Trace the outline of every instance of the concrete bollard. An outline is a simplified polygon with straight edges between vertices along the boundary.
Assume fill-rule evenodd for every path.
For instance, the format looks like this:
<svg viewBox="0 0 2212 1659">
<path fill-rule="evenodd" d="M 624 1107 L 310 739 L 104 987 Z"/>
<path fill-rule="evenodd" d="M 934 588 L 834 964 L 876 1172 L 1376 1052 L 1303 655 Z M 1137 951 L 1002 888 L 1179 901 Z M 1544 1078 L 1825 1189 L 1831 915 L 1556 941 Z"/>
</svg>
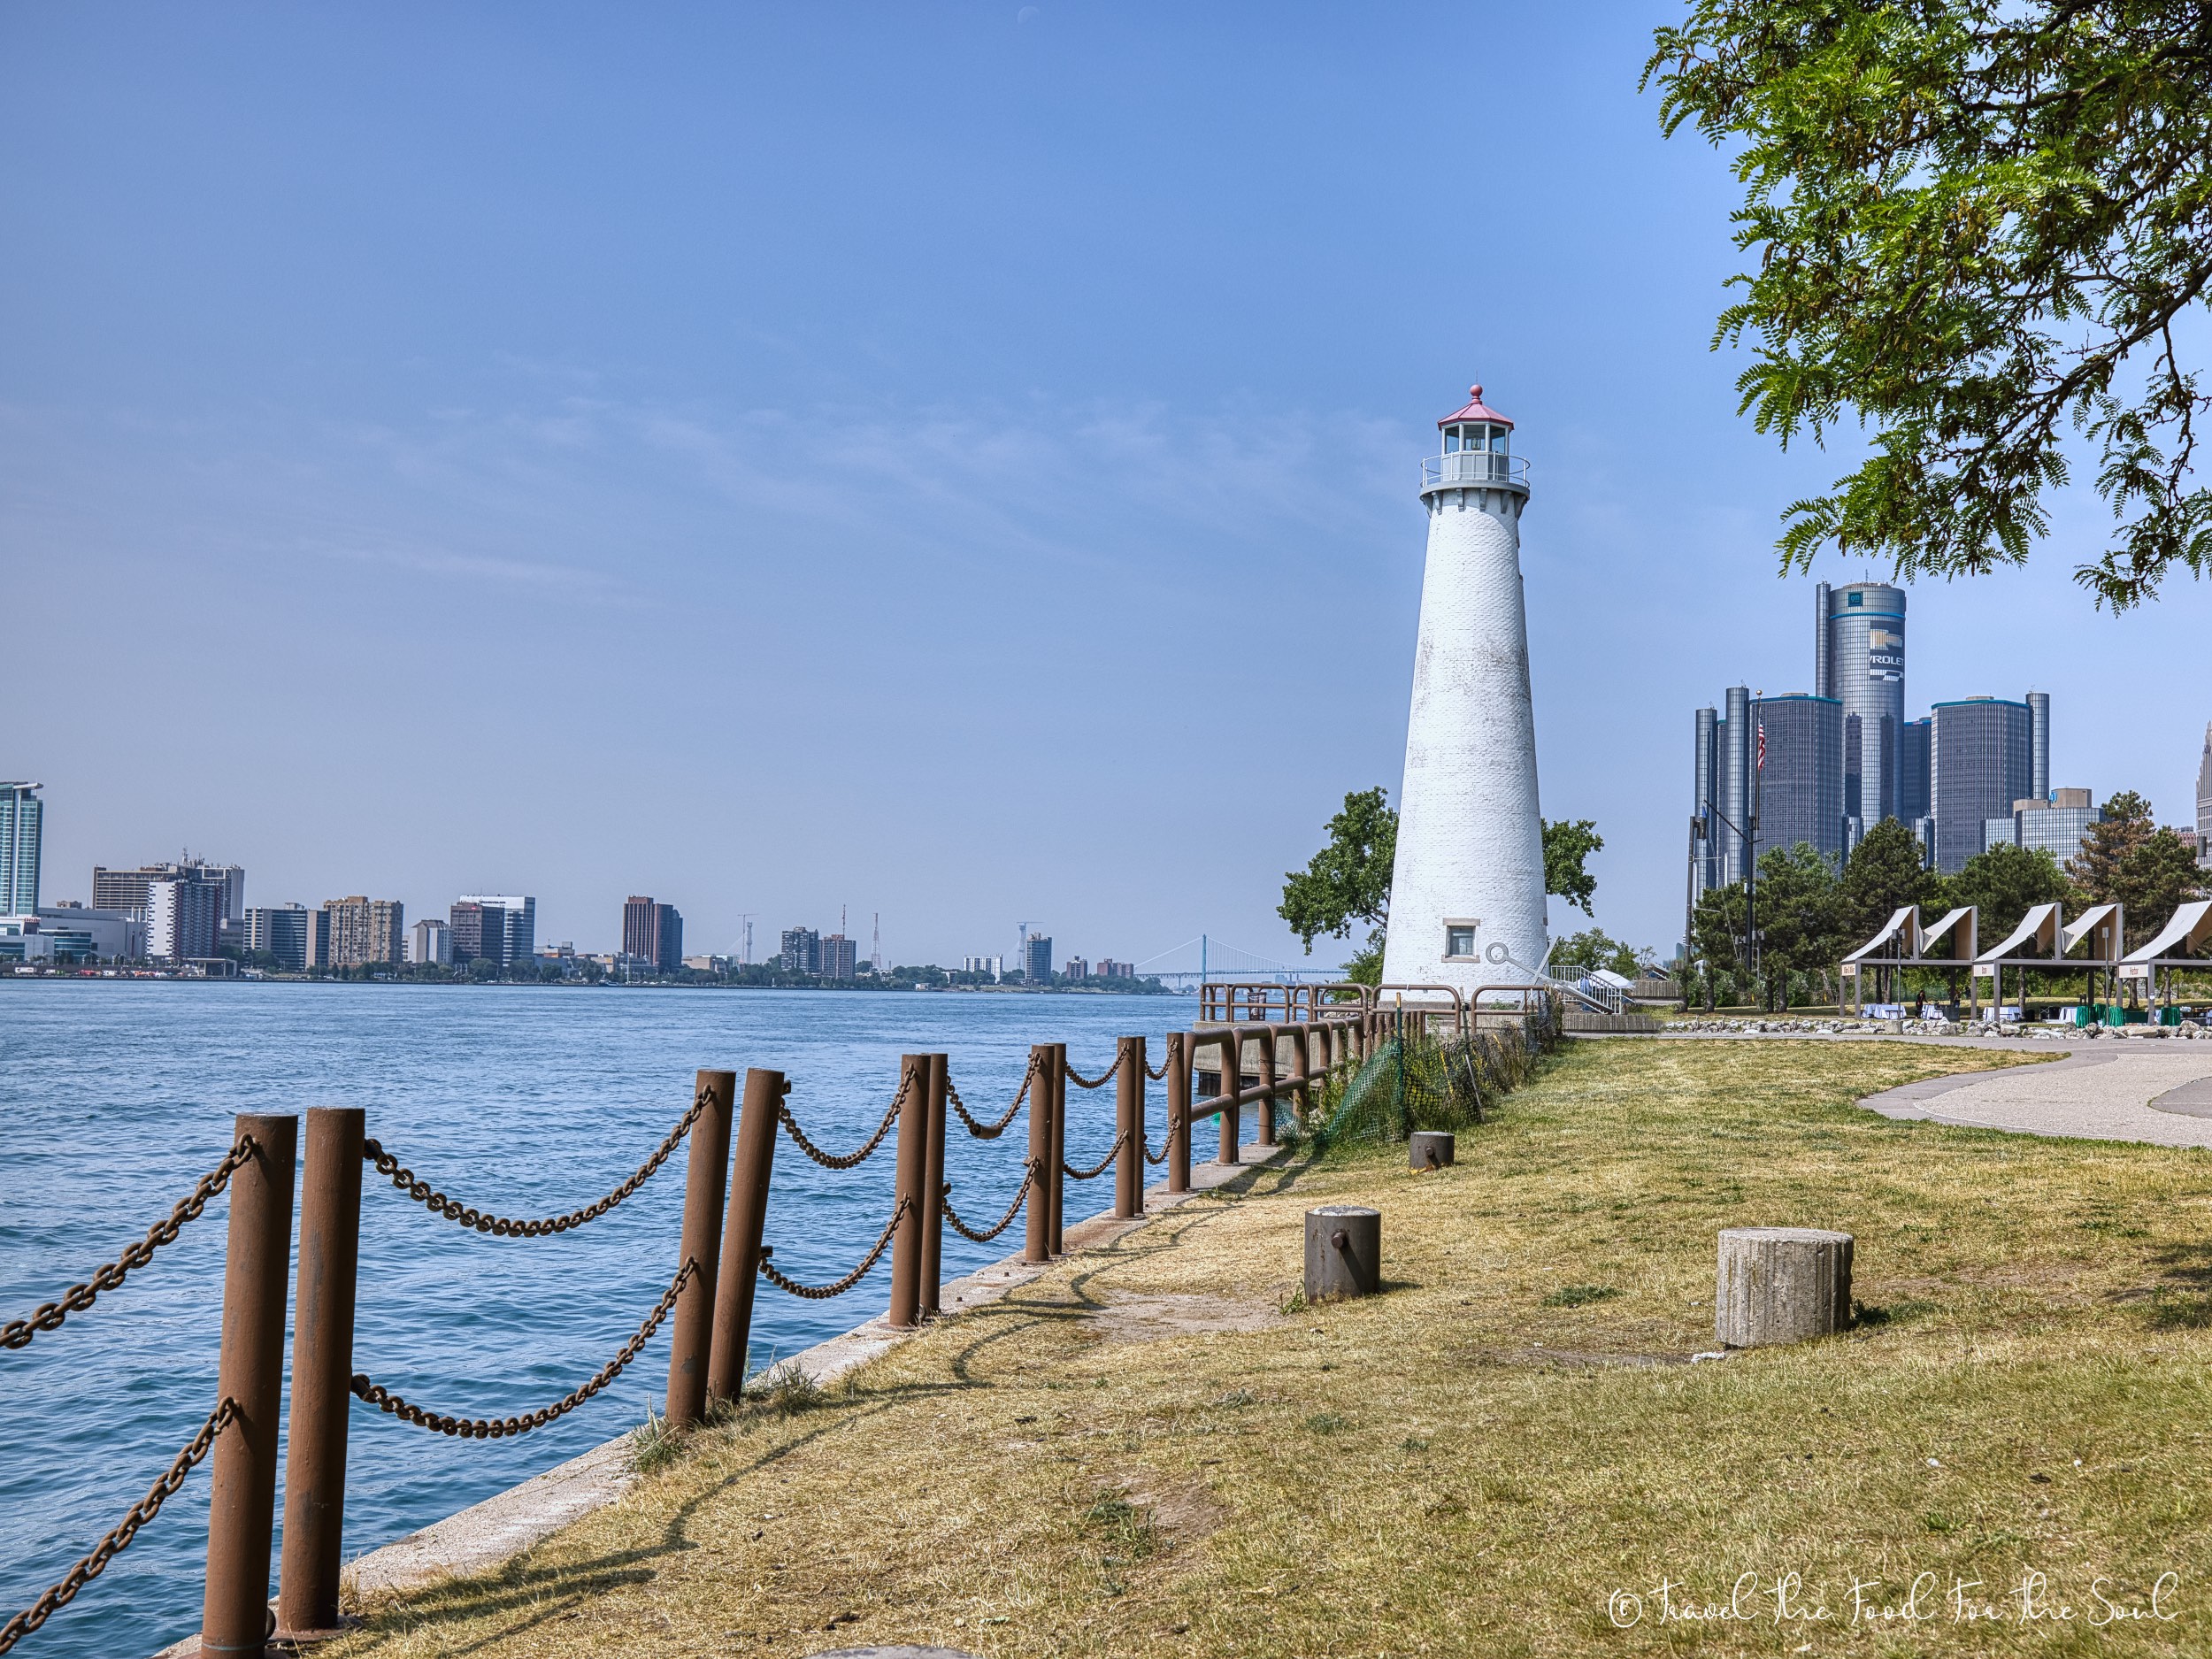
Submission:
<svg viewBox="0 0 2212 1659">
<path fill-rule="evenodd" d="M 1832 1333 L 1850 1325 L 1854 1238 L 1849 1233 L 1809 1228 L 1756 1227 L 1725 1230 L 1719 1234 L 1716 1293 L 1716 1336 L 1724 1348 L 1745 1348 L 1796 1342 Z"/>
<path fill-rule="evenodd" d="M 1455 1162 L 1455 1134 L 1451 1132 L 1427 1132 L 1417 1131 L 1410 1133 L 1409 1148 L 1409 1167 L 1416 1171 L 1433 1170 L 1451 1165 Z"/>
<path fill-rule="evenodd" d="M 1379 1210 L 1358 1206 L 1332 1205 L 1308 1211 L 1305 1217 L 1304 1291 L 1308 1302 L 1376 1294 L 1380 1290 L 1380 1217 Z"/>
</svg>

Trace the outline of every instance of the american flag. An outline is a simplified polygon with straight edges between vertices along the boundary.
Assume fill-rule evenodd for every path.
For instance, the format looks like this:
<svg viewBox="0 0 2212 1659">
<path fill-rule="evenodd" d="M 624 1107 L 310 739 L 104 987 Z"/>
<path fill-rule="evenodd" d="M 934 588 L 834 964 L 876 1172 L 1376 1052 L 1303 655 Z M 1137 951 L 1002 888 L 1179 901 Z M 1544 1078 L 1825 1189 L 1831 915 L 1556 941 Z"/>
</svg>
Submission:
<svg viewBox="0 0 2212 1659">
<path fill-rule="evenodd" d="M 1766 740 L 1763 718 L 1758 722 L 1756 730 L 1757 733 L 1756 745 L 1757 749 L 1756 770 L 1763 771 L 1767 756 Z"/>
</svg>

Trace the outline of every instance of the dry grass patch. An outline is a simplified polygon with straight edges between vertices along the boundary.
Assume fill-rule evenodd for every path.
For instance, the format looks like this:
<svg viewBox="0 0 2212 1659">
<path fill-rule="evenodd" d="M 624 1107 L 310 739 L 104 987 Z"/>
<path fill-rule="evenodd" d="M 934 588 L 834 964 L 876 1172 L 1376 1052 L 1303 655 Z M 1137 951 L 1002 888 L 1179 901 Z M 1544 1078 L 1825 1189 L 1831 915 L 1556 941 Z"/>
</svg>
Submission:
<svg viewBox="0 0 2212 1659">
<path fill-rule="evenodd" d="M 2212 1162 L 2197 1151 L 2028 1138 L 1879 1118 L 1847 1102 L 1919 1077 L 2011 1063 L 2009 1055 L 1883 1045 L 1620 1041 L 1577 1045 L 1463 1143 L 1455 1168 L 1416 1176 L 1372 1154 L 1268 1175 L 1244 1199 L 1199 1201 L 987 1308 L 945 1323 L 799 1409 L 756 1411 L 697 1437 L 629 1495 L 497 1574 L 386 1607 L 334 1655 L 799 1655 L 867 1641 L 935 1642 L 987 1655 L 2188 1653 L 2212 1651 L 2212 1539 L 2201 1491 L 2212 1431 Z M 1758 1222 L 1840 1227 L 1857 1234 L 1862 1324 L 1831 1341 L 1689 1365 L 1711 1343 L 1714 1233 Z M 1331 1201 L 1381 1207 L 1389 1294 L 1318 1308 L 1295 1304 L 1304 1209 Z M 1854 1579 L 1896 1604 L 1921 1572 L 1943 1590 L 1965 1578 L 2008 1617 L 1955 1624 L 1939 1594 L 1931 1620 L 1849 1623 Z M 1663 1624 L 1654 1587 L 1665 1578 L 1720 1601 L 1746 1572 L 1767 1587 L 1750 1623 Z M 2182 1575 L 2156 1618 L 2090 1626 L 2093 1578 L 2116 1606 L 2139 1606 L 2165 1571 Z M 1792 1571 L 1830 1617 L 1776 1627 L 1770 1585 Z M 2075 1618 L 2023 1624 L 2012 1591 L 2032 1571 Z M 1641 1622 L 1621 1630 L 1607 1610 L 1614 1590 L 1643 1595 Z"/>
</svg>

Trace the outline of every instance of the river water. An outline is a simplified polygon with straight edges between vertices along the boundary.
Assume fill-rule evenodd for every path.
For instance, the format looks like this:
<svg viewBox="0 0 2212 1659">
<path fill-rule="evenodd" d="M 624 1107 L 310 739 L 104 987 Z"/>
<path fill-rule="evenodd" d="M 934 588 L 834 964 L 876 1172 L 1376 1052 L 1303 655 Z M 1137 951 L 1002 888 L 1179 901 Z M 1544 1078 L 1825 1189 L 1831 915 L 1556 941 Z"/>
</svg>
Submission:
<svg viewBox="0 0 2212 1659">
<path fill-rule="evenodd" d="M 0 1319 L 20 1317 L 115 1256 L 227 1154 L 235 1113 L 358 1104 L 373 1135 L 426 1179 L 465 1202 L 509 1216 L 548 1216 L 583 1204 L 624 1179 L 688 1106 L 697 1068 L 772 1067 L 790 1076 L 792 1111 L 826 1149 L 849 1149 L 874 1127 L 895 1093 L 902 1052 L 946 1050 L 954 1083 L 979 1117 L 996 1118 L 1018 1090 L 1033 1041 L 1067 1041 L 1074 1066 L 1095 1075 L 1125 1033 L 1159 1035 L 1194 1017 L 1191 1002 L 1168 997 L 42 981 L 0 986 Z M 611 1214 L 575 1233 L 539 1240 L 488 1238 L 439 1219 L 366 1171 L 355 1367 L 435 1412 L 505 1417 L 552 1402 L 597 1371 L 651 1309 L 676 1267 L 685 1151 Z M 214 1404 L 227 1199 L 219 1197 L 180 1238 L 90 1310 L 0 1359 L 0 1623 L 31 1603 L 141 1497 Z M 453 1441 L 354 1403 L 345 1509 L 348 1558 L 405 1534 L 620 1433 L 660 1404 L 668 1363 L 665 1327 L 612 1387 L 555 1425 L 510 1441 Z M 16 1651 L 56 1659 L 134 1659 L 197 1629 L 206 1532 L 205 1464 L 130 1548 Z M 837 1278 L 872 1243 L 891 1210 L 891 1146 L 855 1172 L 836 1176 L 803 1159 L 786 1140 L 779 1148 L 766 1235 L 781 1269 L 807 1283 Z M 826 1303 L 797 1300 L 762 1283 L 754 1323 L 754 1364 L 801 1349 L 883 1310 L 888 1256 L 856 1291 Z M 947 1155 L 957 1204 L 973 1225 L 996 1219 L 1018 1181 L 1025 1134 L 973 1142 L 955 1124 Z M 1068 1161 L 1087 1167 L 1112 1142 L 1112 1092 L 1071 1090 Z M 989 1248 L 944 1234 L 947 1279 L 1019 1248 L 1019 1226 Z M 1110 1175 L 1069 1194 L 1071 1220 L 1111 1206 Z"/>
</svg>

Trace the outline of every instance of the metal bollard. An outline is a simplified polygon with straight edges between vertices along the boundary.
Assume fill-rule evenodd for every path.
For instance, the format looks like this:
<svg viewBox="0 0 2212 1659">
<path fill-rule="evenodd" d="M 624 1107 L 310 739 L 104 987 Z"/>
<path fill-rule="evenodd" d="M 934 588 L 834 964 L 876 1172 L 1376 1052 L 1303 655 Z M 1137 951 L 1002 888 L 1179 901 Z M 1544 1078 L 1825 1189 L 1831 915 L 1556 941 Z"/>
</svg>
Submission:
<svg viewBox="0 0 2212 1659">
<path fill-rule="evenodd" d="M 672 1311 L 670 1363 L 664 1408 L 666 1425 L 677 1429 L 700 1422 L 706 1408 L 720 1247 L 728 1182 L 731 1130 L 737 1082 L 734 1071 L 699 1070 L 694 1090 L 706 1100 L 691 1131 L 679 1262 L 695 1264 Z"/>
<path fill-rule="evenodd" d="M 927 1318 L 941 1312 L 941 1242 L 949 1055 L 938 1052 L 929 1056 L 927 1138 L 922 1204 L 920 1312 Z"/>
<path fill-rule="evenodd" d="M 1260 1112 L 1256 1140 L 1260 1147 L 1273 1148 L 1277 1143 L 1276 1125 L 1278 1075 L 1278 1046 L 1281 1027 L 1271 1022 L 1259 1028 L 1259 1086 L 1261 1090 Z"/>
<path fill-rule="evenodd" d="M 1219 1135 L 1217 1162 L 1226 1166 L 1240 1163 L 1240 1107 L 1236 1103 L 1241 1090 L 1241 1040 L 1233 1029 L 1220 1037 L 1221 1062 L 1220 1100 L 1224 1102 L 1218 1115 Z"/>
<path fill-rule="evenodd" d="M 1028 1109 L 1028 1155 L 1034 1179 L 1025 1203 L 1025 1262 L 1034 1264 L 1049 1261 L 1051 1240 L 1051 1214 L 1046 1171 L 1052 1154 L 1051 1110 L 1051 1047 L 1041 1043 L 1032 1048 Z"/>
<path fill-rule="evenodd" d="M 1171 1193 L 1188 1192 L 1190 1185 L 1191 1043 L 1188 1034 L 1178 1032 L 1167 1034 L 1165 1067 L 1167 1089 L 1168 1190 Z"/>
<path fill-rule="evenodd" d="M 918 1324 L 920 1307 L 922 1190 L 927 1162 L 928 1056 L 910 1053 L 902 1057 L 901 1096 L 895 1156 L 895 1203 L 902 1210 L 893 1239 L 891 1290 L 886 1321 L 895 1328 L 910 1328 Z"/>
<path fill-rule="evenodd" d="M 280 1637 L 293 1641 L 327 1639 L 339 1633 L 343 1510 L 357 1274 L 365 1113 L 360 1108 L 312 1108 L 308 1111 L 303 1173 L 289 1422 L 284 1481 L 285 1502 L 277 1629 Z"/>
<path fill-rule="evenodd" d="M 1117 1133 L 1121 1139 L 1121 1149 L 1117 1159 L 1115 1216 L 1123 1219 L 1143 1214 L 1145 1051 L 1145 1040 L 1142 1036 L 1123 1037 L 1118 1042 Z"/>
<path fill-rule="evenodd" d="M 1050 1255 L 1056 1256 L 1064 1254 L 1064 1217 L 1065 1190 L 1064 1181 L 1066 1110 L 1066 1044 L 1053 1044 L 1049 1055 L 1050 1144 L 1048 1179 Z"/>
<path fill-rule="evenodd" d="M 710 1401 L 736 1401 L 741 1393 L 749 1355 L 749 1326 L 757 1286 L 781 1104 L 789 1086 L 782 1072 L 755 1068 L 748 1071 L 738 1122 L 720 1264 L 717 1280 L 708 1371 L 708 1395 Z"/>
<path fill-rule="evenodd" d="M 238 1417 L 216 1437 L 211 1456 L 210 1523 L 201 1644 L 204 1655 L 262 1655 L 268 1630 L 267 1598 L 273 1541 L 280 1415 L 283 1389 L 283 1355 L 298 1120 L 294 1115 L 239 1114 L 235 1133 L 254 1137 L 255 1153 L 231 1178 L 218 1396 L 234 1402 Z"/>
</svg>

